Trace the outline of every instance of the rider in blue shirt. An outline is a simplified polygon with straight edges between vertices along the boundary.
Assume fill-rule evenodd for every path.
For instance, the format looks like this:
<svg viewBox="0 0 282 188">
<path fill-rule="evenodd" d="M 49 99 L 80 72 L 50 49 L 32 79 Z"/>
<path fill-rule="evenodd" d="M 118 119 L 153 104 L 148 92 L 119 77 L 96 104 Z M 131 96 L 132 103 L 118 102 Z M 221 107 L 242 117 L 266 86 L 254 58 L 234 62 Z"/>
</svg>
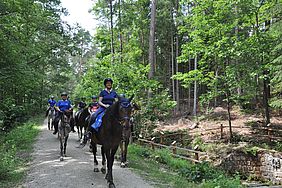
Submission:
<svg viewBox="0 0 282 188">
<path fill-rule="evenodd" d="M 67 97 L 67 93 L 64 92 L 61 94 L 62 100 L 59 100 L 56 104 L 55 108 L 57 109 L 56 115 L 54 121 L 54 129 L 55 129 L 53 133 L 54 134 L 56 134 L 58 131 L 58 124 L 60 119 L 63 112 L 70 111 L 72 110 L 71 102 Z"/>
<path fill-rule="evenodd" d="M 50 109 L 55 106 L 56 102 L 56 100 L 54 100 L 54 96 L 50 96 L 52 97 L 48 100 L 48 108 L 46 112 L 46 117 L 47 117 Z"/>
<path fill-rule="evenodd" d="M 96 119 L 99 114 L 103 112 L 109 107 L 113 104 L 118 97 L 117 93 L 112 89 L 113 80 L 110 78 L 106 78 L 104 81 L 104 83 L 105 89 L 100 92 L 99 98 L 98 102 L 99 106 L 98 110 L 93 114 L 91 115 L 90 120 L 91 123 L 90 122 L 88 129 L 88 131 L 85 136 L 82 143 L 80 144 L 84 146 L 90 138 L 93 130 L 91 124 L 94 124 Z"/>
</svg>

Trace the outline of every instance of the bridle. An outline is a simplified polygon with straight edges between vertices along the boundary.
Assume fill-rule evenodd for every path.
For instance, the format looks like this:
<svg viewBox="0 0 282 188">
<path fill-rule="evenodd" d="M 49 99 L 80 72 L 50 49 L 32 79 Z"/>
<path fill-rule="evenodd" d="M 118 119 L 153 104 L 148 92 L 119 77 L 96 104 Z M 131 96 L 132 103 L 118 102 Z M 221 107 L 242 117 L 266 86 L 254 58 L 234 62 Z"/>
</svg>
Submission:
<svg viewBox="0 0 282 188">
<path fill-rule="evenodd" d="M 120 104 L 121 108 L 127 108 L 131 107 L 131 103 L 129 102 L 121 102 Z M 130 118 L 128 115 L 125 116 L 119 119 L 119 123 L 120 122 L 128 120 L 129 122 Z"/>
</svg>

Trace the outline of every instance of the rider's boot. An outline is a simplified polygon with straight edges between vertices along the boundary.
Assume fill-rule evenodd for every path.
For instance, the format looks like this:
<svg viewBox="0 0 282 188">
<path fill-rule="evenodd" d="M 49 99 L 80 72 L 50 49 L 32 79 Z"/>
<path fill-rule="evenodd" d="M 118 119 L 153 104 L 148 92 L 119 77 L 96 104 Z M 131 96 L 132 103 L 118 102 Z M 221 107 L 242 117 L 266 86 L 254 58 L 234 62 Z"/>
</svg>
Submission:
<svg viewBox="0 0 282 188">
<path fill-rule="evenodd" d="M 53 133 L 54 135 L 57 134 L 58 130 L 58 123 L 56 121 L 54 124 L 54 132 Z"/>
<path fill-rule="evenodd" d="M 46 112 L 45 117 L 47 117 L 49 112 L 49 109 L 47 109 Z"/>
</svg>

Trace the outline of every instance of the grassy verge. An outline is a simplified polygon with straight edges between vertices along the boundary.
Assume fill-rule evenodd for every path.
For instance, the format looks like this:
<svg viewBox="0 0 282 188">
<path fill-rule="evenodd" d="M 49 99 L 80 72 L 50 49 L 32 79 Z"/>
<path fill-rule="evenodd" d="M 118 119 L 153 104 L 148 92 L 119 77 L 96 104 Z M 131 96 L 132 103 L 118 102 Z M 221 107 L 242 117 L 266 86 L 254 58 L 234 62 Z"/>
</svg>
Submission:
<svg viewBox="0 0 282 188">
<path fill-rule="evenodd" d="M 152 182 L 155 182 L 155 187 L 164 187 L 187 188 L 238 188 L 243 187 L 240 181 L 239 176 L 233 177 L 229 177 L 222 171 L 213 167 L 207 163 L 197 164 L 193 164 L 189 162 L 179 159 L 173 158 L 167 150 L 161 150 L 153 151 L 148 148 L 146 148 L 136 145 L 129 145 L 129 154 L 130 166 L 135 169 L 146 179 Z"/>
<path fill-rule="evenodd" d="M 5 134 L 1 133 L 0 138 L 1 145 L 0 146 L 0 187 L 15 187 L 23 178 L 25 174 L 27 165 L 31 158 L 30 154 L 32 150 L 32 146 L 36 137 L 39 132 L 39 126 L 42 122 L 42 118 L 34 118 L 28 122 L 18 126 L 9 132 Z"/>
</svg>

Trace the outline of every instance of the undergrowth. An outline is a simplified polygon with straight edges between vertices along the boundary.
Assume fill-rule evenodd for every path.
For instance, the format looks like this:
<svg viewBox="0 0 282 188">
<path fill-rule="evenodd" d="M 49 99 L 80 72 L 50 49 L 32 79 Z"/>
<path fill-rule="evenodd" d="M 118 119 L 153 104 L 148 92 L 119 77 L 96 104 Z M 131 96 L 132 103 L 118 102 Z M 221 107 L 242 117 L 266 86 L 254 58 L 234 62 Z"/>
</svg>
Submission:
<svg viewBox="0 0 282 188">
<path fill-rule="evenodd" d="M 34 118 L 33 120 L 21 125 L 19 125 L 7 133 L 2 132 L 0 135 L 0 143 L 1 141 L 0 150 L 0 187 L 12 187 L 21 181 L 24 176 L 27 164 L 30 159 L 30 155 L 34 141 L 39 132 L 38 126 L 40 121 L 39 118 Z"/>
<path fill-rule="evenodd" d="M 190 187 L 192 188 L 196 187 L 203 188 L 237 188 L 242 187 L 239 176 L 240 175 L 236 175 L 232 177 L 225 175 L 227 174 L 223 171 L 214 167 L 208 163 L 194 164 L 190 162 L 172 157 L 168 150 L 158 150 L 154 151 L 148 148 L 145 148 L 138 145 L 130 145 L 129 148 L 129 155 L 130 165 L 134 168 L 140 170 L 143 174 L 146 173 L 145 178 L 146 178 L 155 182 L 157 187 L 181 187 L 186 188 Z"/>
</svg>

